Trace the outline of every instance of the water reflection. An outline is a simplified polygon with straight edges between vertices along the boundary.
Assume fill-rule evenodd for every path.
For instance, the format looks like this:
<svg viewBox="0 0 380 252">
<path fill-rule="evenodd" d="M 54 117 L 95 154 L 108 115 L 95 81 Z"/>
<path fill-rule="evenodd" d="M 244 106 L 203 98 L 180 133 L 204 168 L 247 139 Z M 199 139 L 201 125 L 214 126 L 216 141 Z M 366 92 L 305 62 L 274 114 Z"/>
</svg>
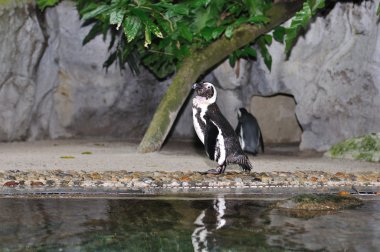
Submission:
<svg viewBox="0 0 380 252">
<path fill-rule="evenodd" d="M 215 199 L 181 200 L 113 199 L 0 199 L 0 251 L 245 251 L 262 250 L 277 251 L 290 250 L 313 251 L 317 250 L 330 251 L 376 251 L 380 246 L 380 200 L 369 201 L 361 208 L 354 210 L 345 210 L 333 214 L 307 218 L 297 218 L 277 210 L 268 209 L 268 201 L 248 200 L 228 200 L 222 195 L 217 195 Z"/>
<path fill-rule="evenodd" d="M 208 251 L 209 246 L 207 240 L 208 236 L 212 235 L 213 231 L 217 230 L 221 228 L 226 224 L 226 220 L 223 218 L 225 214 L 226 204 L 225 197 L 222 195 L 216 198 L 213 202 L 213 207 L 211 210 L 207 209 L 202 210 L 200 215 L 195 219 L 194 223 L 196 227 L 191 237 L 193 246 L 195 251 L 199 251 L 204 252 Z M 212 215 L 216 215 L 216 226 L 211 225 L 207 225 L 206 219 L 206 213 Z M 210 246 L 213 247 L 215 246 Z"/>
</svg>

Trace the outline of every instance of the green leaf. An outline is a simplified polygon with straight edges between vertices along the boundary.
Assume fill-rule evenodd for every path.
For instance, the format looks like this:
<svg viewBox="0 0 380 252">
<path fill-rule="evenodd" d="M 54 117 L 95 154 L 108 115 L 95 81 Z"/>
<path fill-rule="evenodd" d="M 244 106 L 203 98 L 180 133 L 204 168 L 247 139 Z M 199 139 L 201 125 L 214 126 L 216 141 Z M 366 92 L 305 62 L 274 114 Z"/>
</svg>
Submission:
<svg viewBox="0 0 380 252">
<path fill-rule="evenodd" d="M 122 51 L 123 61 L 119 63 L 123 65 L 126 61 L 127 62 L 134 75 L 139 74 L 140 72 L 139 65 L 140 59 L 138 53 L 130 47 L 126 47 L 128 48 L 125 48 L 123 52 Z M 131 51 L 132 50 L 134 51 Z"/>
<path fill-rule="evenodd" d="M 264 36 L 262 36 L 258 38 L 257 43 L 259 47 L 261 56 L 263 57 L 265 65 L 266 65 L 269 70 L 271 70 L 272 60 L 272 58 L 267 48 L 266 39 Z"/>
<path fill-rule="evenodd" d="M 324 8 L 325 6 L 325 0 L 316 0 L 312 1 L 308 0 L 309 4 L 310 8 L 311 6 L 312 13 L 314 16 L 316 12 L 320 9 Z"/>
<path fill-rule="evenodd" d="M 112 53 L 108 56 L 108 57 L 106 61 L 103 63 L 103 67 L 106 68 L 108 68 L 111 64 L 112 66 L 113 62 L 117 59 L 117 51 L 116 51 Z"/>
<path fill-rule="evenodd" d="M 226 1 L 227 0 L 214 0 L 209 2 L 207 7 L 202 7 L 204 6 L 194 8 L 194 16 L 191 20 L 189 26 L 191 26 L 195 33 L 199 32 L 207 26 L 210 27 L 215 27 L 220 19 L 222 12 L 221 7 L 222 9 L 224 5 Z"/>
<path fill-rule="evenodd" d="M 206 41 L 211 41 L 213 39 L 212 34 L 214 30 L 213 28 L 209 27 L 205 27 L 203 30 L 202 28 L 201 35 Z"/>
<path fill-rule="evenodd" d="M 271 45 L 272 43 L 272 36 L 268 34 L 264 34 L 266 35 L 262 35 L 263 42 L 267 45 Z"/>
<path fill-rule="evenodd" d="M 376 12 L 376 16 L 377 14 L 379 17 L 380 13 L 380 3 L 379 4 Z"/>
<path fill-rule="evenodd" d="M 125 12 L 125 10 L 117 10 L 112 12 L 111 11 L 110 18 L 110 24 L 117 24 L 118 26 L 119 27 L 123 21 L 124 16 Z"/>
<path fill-rule="evenodd" d="M 286 33 L 285 44 L 286 42 L 285 49 L 285 51 L 287 55 L 290 51 L 296 40 L 301 29 L 306 27 L 308 24 L 312 14 L 310 6 L 307 2 L 304 2 L 302 10 L 296 13 L 296 14 L 292 20 L 289 28 L 287 28 Z"/>
<path fill-rule="evenodd" d="M 222 26 L 215 28 L 212 32 L 212 38 L 215 39 L 219 37 L 223 32 L 224 31 L 224 27 L 220 27 Z"/>
<path fill-rule="evenodd" d="M 147 25 L 145 28 L 145 36 L 144 47 L 148 47 L 151 43 L 151 33 Z"/>
<path fill-rule="evenodd" d="M 141 21 L 138 17 L 134 16 L 129 16 L 125 19 L 124 24 L 124 34 L 126 35 L 128 43 L 132 41 L 135 38 L 139 31 L 141 27 L 142 26 Z"/>
<path fill-rule="evenodd" d="M 152 18 L 153 17 L 148 16 L 143 10 L 139 9 L 134 9 L 133 12 L 137 17 L 141 19 L 145 26 L 145 31 L 146 35 L 148 30 L 149 32 L 149 38 L 151 33 L 160 38 L 163 38 L 163 35 L 157 25 L 153 23 Z M 147 42 L 147 40 L 144 41 Z M 145 47 L 145 44 L 144 45 Z"/>
<path fill-rule="evenodd" d="M 273 1 L 257 0 L 244 0 L 244 4 L 248 7 L 248 9 L 250 16 L 252 16 L 263 15 L 267 9 L 271 6 L 271 2 Z"/>
<path fill-rule="evenodd" d="M 183 58 L 189 55 L 190 53 L 189 49 L 186 45 L 182 45 L 182 47 L 181 45 L 178 51 L 177 49 L 178 55 L 181 57 L 179 58 Z"/>
<path fill-rule="evenodd" d="M 187 5 L 180 3 L 182 4 L 176 4 L 171 6 L 170 11 L 172 11 L 174 13 L 182 15 L 186 15 L 185 16 L 189 14 L 189 7 Z"/>
<path fill-rule="evenodd" d="M 255 49 L 254 49 L 249 45 L 246 46 L 246 47 L 239 49 L 235 51 L 231 54 L 229 56 L 229 63 L 231 67 L 234 67 L 237 60 L 241 58 L 257 58 L 257 53 Z"/>
<path fill-rule="evenodd" d="M 255 16 L 247 20 L 251 23 L 260 24 L 265 24 L 269 22 L 270 20 L 269 18 L 263 15 L 258 15 L 256 16 Z"/>
<path fill-rule="evenodd" d="M 104 27 L 103 23 L 101 22 L 96 22 L 92 27 L 84 39 L 83 38 L 82 45 L 88 44 L 86 43 L 90 42 L 93 39 L 98 35 L 103 33 Z M 108 29 L 108 26 L 105 27 Z"/>
<path fill-rule="evenodd" d="M 257 58 L 257 53 L 255 49 L 253 49 L 249 44 L 248 46 L 244 48 L 244 53 L 248 56 L 255 58 Z"/>
<path fill-rule="evenodd" d="M 237 58 L 236 55 L 237 54 L 232 53 L 234 54 L 229 55 L 229 63 L 231 67 L 234 67 L 236 63 Z"/>
<path fill-rule="evenodd" d="M 37 0 L 37 4 L 40 9 L 43 10 L 47 7 L 50 7 L 55 5 L 61 0 Z"/>
<path fill-rule="evenodd" d="M 225 33 L 224 33 L 227 38 L 231 38 L 233 34 L 233 29 L 234 29 L 232 25 L 229 26 L 228 25 L 225 31 Z"/>
<path fill-rule="evenodd" d="M 208 5 L 211 1 L 212 0 L 195 0 L 193 1 L 189 1 L 191 2 L 191 6 L 192 8 L 207 7 Z"/>
<path fill-rule="evenodd" d="M 238 18 L 234 23 L 235 28 L 236 27 L 244 23 L 246 23 L 250 20 L 246 17 L 242 17 Z"/>
<path fill-rule="evenodd" d="M 84 13 L 84 15 L 82 17 L 83 20 L 87 20 L 95 17 L 101 14 L 105 14 L 109 12 L 112 8 L 111 6 L 107 5 L 100 5 L 95 9 L 89 12 Z"/>
<path fill-rule="evenodd" d="M 165 38 L 161 40 L 160 41 L 158 47 L 159 50 L 164 49 L 165 49 L 172 43 L 172 39 L 168 37 Z"/>
<path fill-rule="evenodd" d="M 160 29 L 152 20 L 155 20 L 152 17 L 148 18 L 150 19 L 144 20 L 144 24 L 149 27 L 150 32 L 154 34 L 155 36 L 159 38 L 163 38 L 163 35 Z"/>
<path fill-rule="evenodd" d="M 178 28 L 181 38 L 182 37 L 188 41 L 189 42 L 191 42 L 193 38 L 193 35 L 190 30 L 188 26 L 182 25 L 181 24 Z"/>
<path fill-rule="evenodd" d="M 283 43 L 285 35 L 286 29 L 284 27 L 280 26 L 278 27 L 276 27 L 273 32 L 273 38 L 277 41 L 281 43 Z"/>
</svg>

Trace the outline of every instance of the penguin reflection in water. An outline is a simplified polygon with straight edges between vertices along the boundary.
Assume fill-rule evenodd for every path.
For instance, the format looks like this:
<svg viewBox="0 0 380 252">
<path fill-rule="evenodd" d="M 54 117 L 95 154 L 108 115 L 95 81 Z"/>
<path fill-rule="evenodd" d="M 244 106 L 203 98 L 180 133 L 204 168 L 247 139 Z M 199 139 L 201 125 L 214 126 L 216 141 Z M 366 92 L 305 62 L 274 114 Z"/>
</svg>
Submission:
<svg viewBox="0 0 380 252">
<path fill-rule="evenodd" d="M 252 168 L 250 161 L 241 148 L 238 137 L 232 127 L 220 111 L 216 103 L 217 92 L 213 84 L 207 82 L 202 83 L 196 83 L 192 86 L 196 94 L 193 100 L 193 123 L 197 135 L 204 145 L 208 156 L 212 160 L 216 161 L 219 165 L 216 169 L 209 170 L 208 173 L 217 174 L 225 173 L 224 172 L 228 164 L 238 164 L 245 171 L 249 172 Z"/>
<path fill-rule="evenodd" d="M 258 123 L 256 118 L 251 114 L 244 108 L 240 108 L 238 112 L 238 124 L 236 130 L 236 134 L 238 135 L 241 146 L 244 151 L 256 155 L 261 147 L 262 154 L 264 151 L 264 146 L 262 134 Z"/>
</svg>

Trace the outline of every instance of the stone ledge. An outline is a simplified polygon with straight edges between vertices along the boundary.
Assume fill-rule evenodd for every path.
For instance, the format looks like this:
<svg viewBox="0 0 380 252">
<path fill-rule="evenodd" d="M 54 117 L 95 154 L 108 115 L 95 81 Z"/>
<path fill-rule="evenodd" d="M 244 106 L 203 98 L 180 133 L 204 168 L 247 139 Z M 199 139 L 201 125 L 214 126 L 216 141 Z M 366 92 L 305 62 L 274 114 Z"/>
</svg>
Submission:
<svg viewBox="0 0 380 252">
<path fill-rule="evenodd" d="M 275 188 L 283 189 L 290 188 L 309 188 L 313 189 L 320 188 L 345 188 L 360 187 L 373 188 L 380 187 L 380 172 L 367 172 L 347 173 L 341 172 L 331 173 L 319 171 L 273 172 L 250 173 L 228 172 L 226 174 L 218 175 L 203 174 L 198 172 L 165 172 L 161 171 L 149 172 L 110 171 L 100 172 L 74 171 L 51 170 L 49 171 L 17 171 L 8 171 L 0 173 L 0 191 L 8 191 L 10 188 L 24 190 L 48 190 L 52 191 L 62 189 L 95 189 L 99 191 L 116 190 L 165 189 L 198 190 L 221 189 L 259 189 L 264 188 L 268 189 Z M 380 194 L 377 190 L 373 194 Z"/>
</svg>

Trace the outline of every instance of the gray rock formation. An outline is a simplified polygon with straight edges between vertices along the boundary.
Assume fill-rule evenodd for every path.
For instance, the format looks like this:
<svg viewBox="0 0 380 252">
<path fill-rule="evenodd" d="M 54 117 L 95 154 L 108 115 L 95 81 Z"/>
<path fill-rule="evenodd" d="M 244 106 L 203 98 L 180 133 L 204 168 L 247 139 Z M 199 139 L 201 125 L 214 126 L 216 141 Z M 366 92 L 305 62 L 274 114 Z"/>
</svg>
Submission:
<svg viewBox="0 0 380 252">
<path fill-rule="evenodd" d="M 48 35 L 48 46 L 39 66 L 38 79 L 38 95 L 35 99 L 33 121 L 31 126 L 30 139 L 36 139 L 47 136 L 52 138 L 63 137 L 88 136 L 96 136 L 140 138 L 145 131 L 160 99 L 166 90 L 168 82 L 159 83 L 150 72 L 143 70 L 139 76 L 134 76 L 129 69 L 121 71 L 115 66 L 109 68 L 107 72 L 102 66 L 107 54 L 108 41 L 104 42 L 100 36 L 90 42 L 86 46 L 82 46 L 83 39 L 90 27 L 81 27 L 78 15 L 73 3 L 65 0 L 58 7 L 48 10 L 45 17 L 46 31 Z"/>
<path fill-rule="evenodd" d="M 36 74 L 38 65 L 44 50 L 44 36 L 39 24 L 35 11 L 26 6 L 21 5 L 19 6 L 0 7 L 0 100 L 0 141 L 6 141 L 24 139 L 28 137 L 28 132 L 32 118 L 31 114 L 36 92 Z"/>
<path fill-rule="evenodd" d="M 121 71 L 116 67 L 112 67 L 106 72 L 102 65 L 107 56 L 108 42 L 99 37 L 82 47 L 82 41 L 90 27 L 82 27 L 77 12 L 73 3 L 69 1 L 64 1 L 55 8 L 48 9 L 40 24 L 36 16 L 36 11 L 28 6 L 14 8 L 9 12 L 3 12 L 0 19 L 0 35 L 8 39 L 1 41 L 1 62 L 10 62 L 5 64 L 0 64 L 2 74 L 0 78 L 0 141 L 10 141 L 24 139 L 32 140 L 36 139 L 87 136 L 140 138 L 148 127 L 150 120 L 161 97 L 167 89 L 168 82 L 158 82 L 153 75 L 144 70 L 139 76 L 134 76 L 129 69 Z M 6 25 L 10 18 L 12 25 Z"/>
<path fill-rule="evenodd" d="M 335 143 L 347 138 L 358 136 L 371 132 L 379 132 L 380 126 L 380 28 L 376 14 L 376 7 L 380 1 L 358 3 L 337 3 L 333 10 L 324 17 L 319 17 L 311 24 L 309 29 L 304 36 L 300 37 L 288 60 L 285 59 L 283 46 L 278 43 L 274 43 L 270 50 L 273 57 L 273 65 L 270 73 L 265 67 L 261 60 L 253 64 L 250 73 L 253 87 L 259 95 L 271 95 L 277 93 L 284 93 L 293 95 L 297 103 L 296 110 L 297 118 L 303 129 L 300 149 L 315 149 L 320 151 L 325 150 Z"/>
</svg>

